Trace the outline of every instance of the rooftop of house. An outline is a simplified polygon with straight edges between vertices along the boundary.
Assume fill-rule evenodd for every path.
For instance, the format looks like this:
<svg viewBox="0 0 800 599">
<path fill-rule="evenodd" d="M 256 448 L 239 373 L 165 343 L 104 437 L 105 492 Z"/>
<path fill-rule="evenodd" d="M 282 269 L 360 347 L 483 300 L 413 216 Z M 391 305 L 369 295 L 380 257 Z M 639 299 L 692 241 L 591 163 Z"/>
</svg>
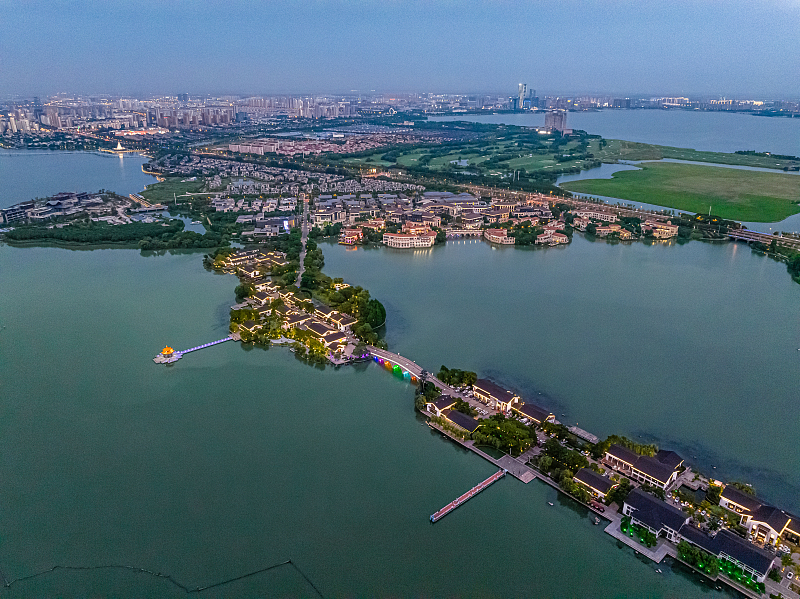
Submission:
<svg viewBox="0 0 800 599">
<path fill-rule="evenodd" d="M 589 468 L 582 468 L 574 474 L 574 479 L 605 495 L 618 484 L 613 481 Z"/>
<path fill-rule="evenodd" d="M 623 446 L 616 444 L 612 444 L 607 451 L 607 454 L 619 460 L 631 465 L 635 464 L 640 456 L 633 451 Z"/>
<path fill-rule="evenodd" d="M 759 509 L 763 505 L 761 501 L 753 495 L 748 494 L 731 485 L 726 485 L 720 494 L 721 498 L 732 502 L 740 506 L 749 512 L 752 513 Z"/>
<path fill-rule="evenodd" d="M 688 521 L 689 516 L 682 511 L 651 495 L 637 488 L 630 492 L 624 503 L 634 508 L 633 516 L 638 520 L 654 530 L 659 531 L 665 526 L 677 531 Z"/>
<path fill-rule="evenodd" d="M 439 410 L 443 410 L 448 408 L 456 403 L 459 399 L 446 395 L 442 395 L 432 404 Z"/>
<path fill-rule="evenodd" d="M 754 521 L 766 524 L 779 533 L 782 532 L 791 519 L 791 517 L 783 511 L 775 507 L 767 505 L 762 505 L 752 514 L 752 518 Z"/>
<path fill-rule="evenodd" d="M 663 483 L 667 483 L 675 470 L 684 460 L 672 451 L 659 451 L 655 457 L 642 456 L 622 446 L 614 444 L 609 449 L 607 453 L 613 457 L 630 465 L 637 470 Z"/>
<path fill-rule="evenodd" d="M 478 421 L 467 415 L 459 411 L 451 410 L 447 415 L 447 419 L 455 424 L 471 433 L 475 431 L 480 425 Z"/>
<path fill-rule="evenodd" d="M 248 320 L 244 322 L 243 321 L 242 327 L 246 329 L 251 331 L 258 327 L 258 323 L 252 320 Z"/>
<path fill-rule="evenodd" d="M 478 379 L 473 385 L 474 389 L 479 391 L 486 395 L 502 400 L 507 401 L 515 396 L 513 393 L 501 387 L 488 379 Z"/>
<path fill-rule="evenodd" d="M 306 327 L 313 334 L 319 337 L 322 337 L 334 331 L 327 325 L 323 323 L 319 322 L 312 322 L 306 325 Z"/>
<path fill-rule="evenodd" d="M 317 312 L 326 316 L 330 316 L 331 314 L 335 312 L 333 309 L 325 305 L 320 305 L 315 308 L 315 312 Z"/>
<path fill-rule="evenodd" d="M 681 528 L 680 533 L 687 541 L 717 556 L 721 553 L 725 554 L 748 566 L 761 574 L 767 574 L 772 565 L 774 556 L 755 546 L 728 530 L 723 530 L 712 537 L 696 527 L 687 524 Z"/>
<path fill-rule="evenodd" d="M 515 409 L 522 414 L 532 419 L 537 423 L 540 424 L 546 421 L 552 414 L 550 411 L 530 403 L 522 403 L 515 407 Z"/>
</svg>

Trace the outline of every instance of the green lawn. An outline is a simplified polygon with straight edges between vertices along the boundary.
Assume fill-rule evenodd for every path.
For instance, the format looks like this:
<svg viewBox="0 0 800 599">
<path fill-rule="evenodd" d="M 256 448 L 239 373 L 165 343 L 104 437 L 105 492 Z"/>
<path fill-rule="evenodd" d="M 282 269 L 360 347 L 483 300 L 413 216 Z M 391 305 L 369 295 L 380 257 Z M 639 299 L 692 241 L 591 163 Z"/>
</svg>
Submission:
<svg viewBox="0 0 800 599">
<path fill-rule="evenodd" d="M 699 151 L 690 149 L 639 143 L 612 139 L 607 141 L 607 145 L 600 150 L 597 142 L 593 141 L 590 145 L 590 150 L 598 158 L 605 161 L 628 160 L 659 160 L 665 158 L 682 160 L 767 168 L 780 170 L 786 167 L 795 167 L 800 166 L 800 161 L 786 160 L 769 156 L 757 156 L 728 153 Z"/>
<path fill-rule="evenodd" d="M 164 203 L 173 201 L 174 194 L 178 196 L 187 193 L 201 192 L 204 184 L 203 180 L 181 183 L 182 177 L 177 178 L 169 178 L 164 181 L 148 185 L 146 190 L 140 194 L 149 201 L 155 203 Z"/>
<path fill-rule="evenodd" d="M 607 196 L 634 202 L 642 202 L 699 213 L 708 213 L 710 207 L 713 214 L 728 219 L 755 222 L 776 222 L 800 211 L 800 175 L 749 171 L 728 168 L 670 163 L 652 163 L 643 165 L 643 170 L 616 172 L 612 179 L 583 180 L 566 183 L 561 187 L 574 192 Z"/>
</svg>

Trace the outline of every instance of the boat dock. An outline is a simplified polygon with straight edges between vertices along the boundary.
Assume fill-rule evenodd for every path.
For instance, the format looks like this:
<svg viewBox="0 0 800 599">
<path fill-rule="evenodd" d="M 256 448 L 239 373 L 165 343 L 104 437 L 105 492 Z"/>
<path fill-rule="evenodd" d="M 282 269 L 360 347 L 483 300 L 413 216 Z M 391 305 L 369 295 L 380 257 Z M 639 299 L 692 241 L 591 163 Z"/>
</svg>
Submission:
<svg viewBox="0 0 800 599">
<path fill-rule="evenodd" d="M 227 337 L 191 348 L 186 350 L 178 351 L 167 347 L 152 360 L 156 363 L 165 364 L 170 364 L 175 362 L 181 358 L 186 354 L 229 341 L 234 339 L 229 335 Z"/>
<path fill-rule="evenodd" d="M 434 523 L 476 495 L 496 481 L 505 476 L 506 470 L 500 470 L 453 501 L 430 516 L 431 523 Z"/>
</svg>

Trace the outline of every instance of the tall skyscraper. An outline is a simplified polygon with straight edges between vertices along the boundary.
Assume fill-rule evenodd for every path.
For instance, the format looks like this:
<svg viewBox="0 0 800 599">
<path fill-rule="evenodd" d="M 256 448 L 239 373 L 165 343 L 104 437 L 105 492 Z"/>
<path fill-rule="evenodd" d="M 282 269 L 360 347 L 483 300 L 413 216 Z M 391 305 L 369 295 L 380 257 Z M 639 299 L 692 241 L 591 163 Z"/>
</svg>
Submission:
<svg viewBox="0 0 800 599">
<path fill-rule="evenodd" d="M 526 96 L 527 89 L 527 85 L 524 83 L 519 83 L 518 90 L 518 99 L 517 108 L 521 110 L 523 107 L 523 103 Z"/>
<path fill-rule="evenodd" d="M 566 125 L 567 111 L 559 109 L 557 110 L 547 110 L 545 117 L 545 128 L 563 133 L 566 129 Z"/>
</svg>

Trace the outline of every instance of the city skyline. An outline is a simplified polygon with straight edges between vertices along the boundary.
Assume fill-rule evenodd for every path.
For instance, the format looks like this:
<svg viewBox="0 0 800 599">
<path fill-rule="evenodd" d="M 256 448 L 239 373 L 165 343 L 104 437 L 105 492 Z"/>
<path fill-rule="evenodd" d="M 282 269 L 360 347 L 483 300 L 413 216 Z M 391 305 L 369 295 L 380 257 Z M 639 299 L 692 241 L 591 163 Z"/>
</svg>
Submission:
<svg viewBox="0 0 800 599">
<path fill-rule="evenodd" d="M 786 1 L 678 3 L 670 4 L 586 1 L 577 6 L 546 1 L 515 4 L 500 2 L 414 2 L 395 4 L 360 2 L 310 2 L 301 10 L 282 0 L 265 7 L 239 2 L 223 5 L 188 2 L 164 5 L 149 0 L 118 5 L 54 2 L 13 3 L 0 0 L 5 17 L 0 25 L 0 95 L 47 95 L 60 92 L 141 95 L 186 92 L 193 94 L 230 94 L 401 93 L 414 92 L 462 93 L 513 92 L 520 81 L 542 94 L 600 93 L 625 96 L 648 95 L 791 97 L 798 93 L 787 73 L 800 72 L 800 57 L 787 51 L 799 42 L 800 3 Z"/>
</svg>

